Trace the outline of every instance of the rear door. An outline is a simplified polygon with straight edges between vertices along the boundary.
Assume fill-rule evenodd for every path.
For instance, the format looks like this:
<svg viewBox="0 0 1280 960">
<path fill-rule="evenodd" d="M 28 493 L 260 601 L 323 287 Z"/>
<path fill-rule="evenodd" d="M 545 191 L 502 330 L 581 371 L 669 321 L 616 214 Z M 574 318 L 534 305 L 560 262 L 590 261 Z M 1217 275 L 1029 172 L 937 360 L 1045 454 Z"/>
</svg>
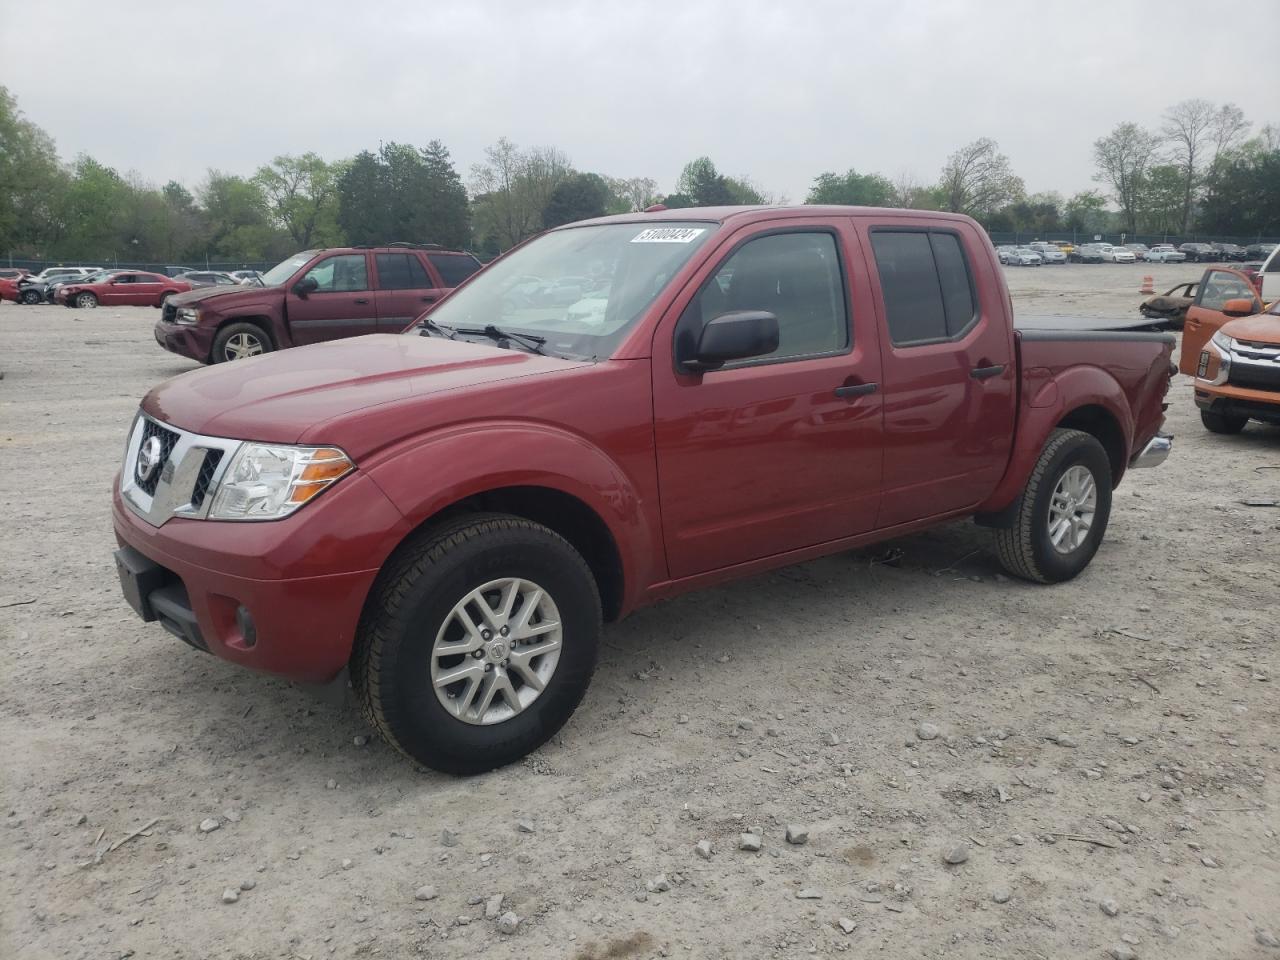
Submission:
<svg viewBox="0 0 1280 960">
<path fill-rule="evenodd" d="M 967 223 L 908 218 L 880 222 L 859 218 L 881 324 L 882 380 L 884 411 L 884 489 L 877 527 L 885 527 L 978 505 L 995 489 L 1007 464 L 1013 436 L 1017 375 L 1011 326 L 1000 282 L 977 232 Z"/>
<path fill-rule="evenodd" d="M 663 531 L 671 577 L 686 577 L 871 530 L 879 501 L 881 462 L 880 357 L 866 283 L 851 283 L 860 256 L 849 222 L 843 218 L 814 218 L 751 225 L 726 238 L 668 310 L 655 335 L 652 360 L 654 433 L 660 482 Z M 675 340 L 696 339 L 707 320 L 738 310 L 765 310 L 777 315 L 780 331 L 779 348 L 767 356 L 729 363 L 719 369 L 694 373 L 675 367 Z M 862 321 L 851 331 L 851 319 Z"/>
<path fill-rule="evenodd" d="M 1262 312 L 1263 305 L 1254 286 L 1244 274 L 1236 270 L 1223 268 L 1213 268 L 1205 271 L 1192 304 L 1186 312 L 1179 363 L 1180 372 L 1195 377 L 1201 352 L 1216 332 L 1231 318 L 1221 311 L 1227 301 L 1235 299 L 1249 299 L 1255 302 L 1255 312 Z"/>
<path fill-rule="evenodd" d="M 128 290 L 125 299 L 121 302 L 142 306 L 154 306 L 158 304 L 162 288 L 161 278 L 151 274 L 140 273 L 135 275 L 135 281 Z"/>
<path fill-rule="evenodd" d="M 371 333 L 377 330 L 377 310 L 371 285 L 368 258 L 364 252 L 329 255 L 316 262 L 300 279 L 313 278 L 317 284 L 316 290 L 301 297 L 291 286 L 286 293 L 286 314 L 294 343 L 300 345 Z"/>
<path fill-rule="evenodd" d="M 437 281 L 429 272 L 425 263 L 416 252 L 398 252 L 376 253 L 374 257 L 377 274 L 377 331 L 385 333 L 397 333 L 403 330 L 415 319 L 444 294 Z"/>
</svg>

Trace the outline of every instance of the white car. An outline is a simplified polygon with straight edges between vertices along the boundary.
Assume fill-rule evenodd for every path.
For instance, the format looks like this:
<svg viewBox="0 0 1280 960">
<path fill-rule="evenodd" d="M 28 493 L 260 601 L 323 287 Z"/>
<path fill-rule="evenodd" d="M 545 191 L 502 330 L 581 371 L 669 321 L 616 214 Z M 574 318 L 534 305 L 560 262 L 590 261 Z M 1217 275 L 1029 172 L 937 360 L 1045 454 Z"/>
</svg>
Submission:
<svg viewBox="0 0 1280 960">
<path fill-rule="evenodd" d="M 1118 263 L 1136 263 L 1136 258 L 1134 252 L 1122 246 L 1103 246 L 1103 253 L 1104 261 Z"/>
<path fill-rule="evenodd" d="M 1040 254 L 1028 247 L 1018 247 L 1010 256 L 1009 262 L 1011 265 L 1024 266 L 1039 266 L 1043 264 L 1043 259 Z"/>
<path fill-rule="evenodd" d="M 31 282 L 42 282 L 46 283 L 56 279 L 82 278 L 94 273 L 99 273 L 103 269 L 99 267 L 50 267 L 31 278 Z"/>
<path fill-rule="evenodd" d="M 1002 245 L 996 248 L 998 258 L 1001 264 L 1008 264 L 1012 262 L 1017 251 L 1017 247 L 1012 245 Z"/>
<path fill-rule="evenodd" d="M 1158 244 L 1149 249 L 1144 256 L 1145 262 L 1179 263 L 1187 261 L 1186 255 L 1169 244 Z"/>
</svg>

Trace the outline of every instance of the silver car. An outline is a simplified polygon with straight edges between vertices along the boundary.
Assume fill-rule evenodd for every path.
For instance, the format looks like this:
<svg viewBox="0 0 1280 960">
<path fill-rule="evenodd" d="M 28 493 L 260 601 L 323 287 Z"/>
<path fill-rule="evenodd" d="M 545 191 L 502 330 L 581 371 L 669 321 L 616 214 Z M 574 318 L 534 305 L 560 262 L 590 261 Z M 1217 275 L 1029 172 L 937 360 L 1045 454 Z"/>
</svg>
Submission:
<svg viewBox="0 0 1280 960">
<path fill-rule="evenodd" d="M 1019 247 L 1014 252 L 1009 261 L 1011 265 L 1024 266 L 1041 266 L 1044 261 L 1041 255 L 1037 252 L 1028 247 Z"/>
</svg>

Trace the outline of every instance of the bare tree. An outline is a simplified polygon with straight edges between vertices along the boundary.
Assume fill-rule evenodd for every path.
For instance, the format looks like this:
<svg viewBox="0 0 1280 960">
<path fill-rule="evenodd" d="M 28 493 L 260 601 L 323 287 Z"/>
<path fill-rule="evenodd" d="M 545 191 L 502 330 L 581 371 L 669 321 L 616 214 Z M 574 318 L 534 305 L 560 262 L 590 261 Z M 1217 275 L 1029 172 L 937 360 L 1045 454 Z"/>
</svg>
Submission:
<svg viewBox="0 0 1280 960">
<path fill-rule="evenodd" d="M 988 213 L 1022 196 L 1025 191 L 1023 180 L 1012 173 L 1008 158 L 999 152 L 997 142 L 989 138 L 982 138 L 965 146 L 951 155 L 944 166 L 939 187 L 942 193 L 945 209 L 976 216 Z"/>
<path fill-rule="evenodd" d="M 472 191 L 475 196 L 478 234 L 492 234 L 502 249 L 509 248 L 542 229 L 542 213 L 556 187 L 574 172 L 566 155 L 554 148 L 533 148 L 524 152 L 504 136 L 485 151 L 486 162 L 472 167 Z"/>
<path fill-rule="evenodd" d="M 1211 121 L 1210 128 L 1214 150 L 1214 162 L 1224 152 L 1235 146 L 1245 135 L 1251 125 L 1238 106 L 1228 103 L 1219 108 Z"/>
<path fill-rule="evenodd" d="M 1159 137 L 1133 123 L 1127 122 L 1118 125 L 1111 133 L 1094 142 L 1094 157 L 1097 168 L 1095 179 L 1109 186 L 1124 218 L 1129 233 L 1136 233 L 1144 180 L 1160 145 Z"/>
<path fill-rule="evenodd" d="M 1204 164 L 1204 156 L 1213 136 L 1214 122 L 1218 112 L 1209 101 L 1201 99 L 1189 99 L 1176 104 L 1166 114 L 1162 131 L 1173 149 L 1173 161 L 1181 169 L 1183 177 L 1183 201 L 1181 228 L 1184 235 L 1189 228 L 1194 195 L 1199 183 L 1200 172 Z"/>
</svg>

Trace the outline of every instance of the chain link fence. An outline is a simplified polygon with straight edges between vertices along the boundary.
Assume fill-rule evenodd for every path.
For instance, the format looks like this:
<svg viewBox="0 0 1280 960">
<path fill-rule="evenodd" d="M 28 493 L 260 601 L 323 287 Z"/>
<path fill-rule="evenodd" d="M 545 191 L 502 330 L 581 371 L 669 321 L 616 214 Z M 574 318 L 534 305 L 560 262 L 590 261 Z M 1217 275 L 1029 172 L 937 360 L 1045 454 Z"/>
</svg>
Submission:
<svg viewBox="0 0 1280 960">
<path fill-rule="evenodd" d="M 161 263 L 111 259 L 59 260 L 28 259 L 10 256 L 0 260 L 0 267 L 26 269 L 35 274 L 49 267 L 74 266 L 87 266 L 108 269 L 128 269 L 167 274 L 177 273 L 179 269 L 194 271 L 218 271 L 251 270 L 267 271 L 276 265 L 277 261 L 233 261 L 202 259 L 194 261 L 176 261 L 172 263 Z"/>
</svg>

